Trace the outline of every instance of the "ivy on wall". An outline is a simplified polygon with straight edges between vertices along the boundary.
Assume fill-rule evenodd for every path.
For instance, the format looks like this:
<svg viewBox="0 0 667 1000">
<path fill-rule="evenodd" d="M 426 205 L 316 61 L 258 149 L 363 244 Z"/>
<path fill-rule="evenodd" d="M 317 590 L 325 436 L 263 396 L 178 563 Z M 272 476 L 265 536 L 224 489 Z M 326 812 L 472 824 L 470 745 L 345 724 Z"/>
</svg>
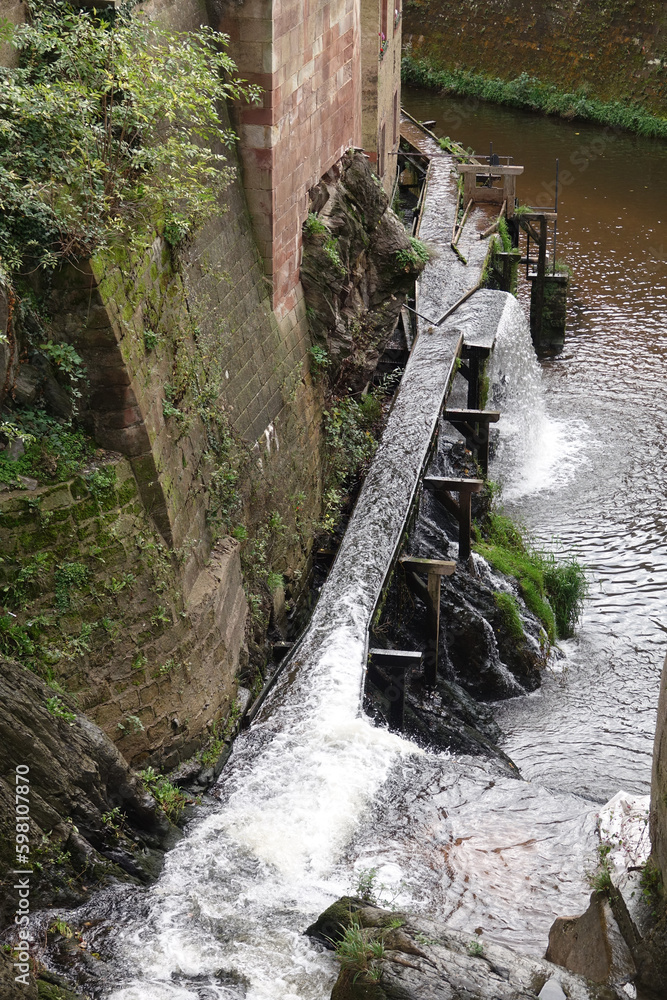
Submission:
<svg viewBox="0 0 667 1000">
<path fill-rule="evenodd" d="M 170 32 L 139 13 L 130 14 L 129 5 L 102 17 L 99 12 L 74 10 L 60 0 L 29 0 L 29 22 L 18 27 L 0 20 L 0 41 L 14 46 L 20 56 L 18 68 L 0 68 L 0 278 L 7 283 L 13 273 L 54 266 L 62 258 L 76 259 L 115 244 L 144 245 L 158 222 L 171 243 L 181 243 L 217 202 L 232 174 L 220 145 L 235 141 L 220 111 L 224 99 L 256 98 L 258 90 L 236 79 L 236 66 L 225 51 L 226 37 L 206 27 L 189 33 Z"/>
</svg>

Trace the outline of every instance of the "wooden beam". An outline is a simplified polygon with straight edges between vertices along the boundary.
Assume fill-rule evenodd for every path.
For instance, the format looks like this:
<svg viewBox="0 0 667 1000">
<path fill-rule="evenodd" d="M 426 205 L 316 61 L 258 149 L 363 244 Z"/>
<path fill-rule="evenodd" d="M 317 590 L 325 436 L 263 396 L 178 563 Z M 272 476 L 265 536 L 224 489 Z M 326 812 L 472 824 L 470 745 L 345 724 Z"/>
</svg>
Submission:
<svg viewBox="0 0 667 1000">
<path fill-rule="evenodd" d="M 424 477 L 424 484 L 425 488 L 436 491 L 439 490 L 456 491 L 465 490 L 471 492 L 480 492 L 484 487 L 485 481 L 481 479 L 459 477 L 461 478 L 429 477 Z"/>
<path fill-rule="evenodd" d="M 539 251 L 536 276 L 531 288 L 531 334 L 533 343 L 539 343 L 541 339 L 544 307 L 547 239 L 547 219 L 543 217 L 540 220 L 540 234 Z"/>
<path fill-rule="evenodd" d="M 456 570 L 456 563 L 452 561 L 403 556 L 398 560 L 405 570 L 423 573 L 435 574 L 439 576 L 451 576 Z"/>
<path fill-rule="evenodd" d="M 550 221 L 556 221 L 558 216 L 558 212 L 547 210 L 543 211 L 535 210 L 529 213 L 522 213 L 520 217 L 518 215 L 517 218 L 528 220 L 539 220 L 544 219 Z"/>
<path fill-rule="evenodd" d="M 420 665 L 422 660 L 422 653 L 418 651 L 403 651 L 388 649 L 369 649 L 370 659 L 368 670 L 369 680 L 382 692 L 389 702 L 389 723 L 392 728 L 402 729 L 404 725 L 405 701 L 405 676 L 407 670 Z"/>
<path fill-rule="evenodd" d="M 516 165 L 511 165 L 469 164 L 463 164 L 457 163 L 456 168 L 458 173 L 463 174 L 474 173 L 480 175 L 487 175 L 491 174 L 499 176 L 508 175 L 513 175 L 518 176 L 524 172 L 524 166 Z"/>
<path fill-rule="evenodd" d="M 445 418 L 451 422 L 457 421 L 476 422 L 497 422 L 500 418 L 501 414 L 497 411 L 493 411 L 470 409 L 457 410 L 451 409 L 447 409 L 443 414 Z"/>
<path fill-rule="evenodd" d="M 449 479 L 442 477 L 425 477 L 424 482 L 424 487 L 434 492 L 436 498 L 449 509 L 452 502 L 449 491 L 458 491 L 460 500 L 456 506 L 459 525 L 459 561 L 465 562 L 469 559 L 471 552 L 471 493 L 481 491 L 485 485 L 484 480 L 459 478 Z"/>
<path fill-rule="evenodd" d="M 472 409 L 462 410 L 448 410 L 442 415 L 466 438 L 466 445 L 470 450 L 475 452 L 484 475 L 488 474 L 489 458 L 489 422 L 497 422 L 500 418 L 500 413 L 496 411 L 476 410 Z"/>
</svg>

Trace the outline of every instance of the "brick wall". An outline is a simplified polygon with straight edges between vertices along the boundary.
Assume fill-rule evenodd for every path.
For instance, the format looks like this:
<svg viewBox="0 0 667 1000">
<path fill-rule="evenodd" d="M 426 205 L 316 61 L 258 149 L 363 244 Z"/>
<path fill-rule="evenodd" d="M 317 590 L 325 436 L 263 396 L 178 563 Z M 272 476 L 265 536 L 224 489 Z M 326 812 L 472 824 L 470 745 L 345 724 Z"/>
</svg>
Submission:
<svg viewBox="0 0 667 1000">
<path fill-rule="evenodd" d="M 36 645 L 33 655 L 54 680 L 76 698 L 77 705 L 105 730 L 130 761 L 160 760 L 170 767 L 192 754 L 212 724 L 225 715 L 234 697 L 239 659 L 243 649 L 247 609 L 242 583 L 238 544 L 228 539 L 220 542 L 184 602 L 179 571 L 147 517 L 128 460 L 106 457 L 96 463 L 105 475 L 115 472 L 115 479 L 96 484 L 94 470 L 65 483 L 0 493 L 0 541 L 3 553 L 0 579 L 11 583 L 20 567 L 25 572 L 35 558 L 41 560 L 35 584 L 17 608 L 13 624 L 40 623 L 29 626 Z M 86 578 L 58 584 L 58 576 L 73 566 L 85 569 Z"/>
<path fill-rule="evenodd" d="M 391 194 L 396 172 L 396 157 L 392 154 L 397 151 L 399 140 L 401 39 L 402 33 L 401 0 L 361 0 L 362 74 L 362 100 L 363 146 L 381 179 L 386 193 Z"/>
<path fill-rule="evenodd" d="M 301 293 L 298 284 L 301 249 L 301 227 L 307 215 L 308 192 L 349 147 L 361 142 L 360 37 L 358 6 L 355 0 L 249 0 L 236 8 L 229 7 L 224 17 L 215 25 L 231 35 L 230 51 L 244 77 L 259 84 L 265 91 L 260 107 L 236 109 L 237 125 L 241 139 L 244 183 L 266 272 L 272 282 L 274 307 L 281 317 L 296 305 Z"/>
</svg>

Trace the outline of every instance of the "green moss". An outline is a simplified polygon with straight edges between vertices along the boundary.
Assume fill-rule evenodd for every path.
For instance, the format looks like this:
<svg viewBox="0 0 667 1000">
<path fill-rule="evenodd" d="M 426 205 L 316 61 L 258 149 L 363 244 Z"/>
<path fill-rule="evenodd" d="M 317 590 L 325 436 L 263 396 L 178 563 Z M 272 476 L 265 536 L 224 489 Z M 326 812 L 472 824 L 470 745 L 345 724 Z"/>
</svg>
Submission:
<svg viewBox="0 0 667 1000">
<path fill-rule="evenodd" d="M 667 138 L 667 118 L 652 114 L 636 103 L 617 101 L 604 101 L 591 97 L 581 88 L 575 91 L 563 92 L 556 85 L 544 82 L 525 73 L 508 81 L 467 70 L 434 69 L 425 59 L 415 59 L 408 54 L 402 59 L 402 79 L 404 83 L 441 90 L 456 95 L 474 97 L 491 102 L 562 117 L 586 120 L 614 128 L 628 130 L 650 137 Z"/>
<path fill-rule="evenodd" d="M 503 514 L 492 512 L 486 518 L 483 528 L 484 539 L 475 543 L 475 548 L 496 570 L 516 579 L 525 604 L 543 624 L 550 641 L 572 635 L 581 613 L 587 588 L 584 570 L 573 558 L 558 563 L 554 555 L 541 553 L 529 548 L 517 526 Z"/>
<path fill-rule="evenodd" d="M 517 599 L 514 595 L 504 592 L 496 592 L 494 595 L 494 602 L 499 611 L 503 627 L 508 634 L 516 641 L 522 641 L 524 637 L 522 624 L 519 612 Z"/>
</svg>

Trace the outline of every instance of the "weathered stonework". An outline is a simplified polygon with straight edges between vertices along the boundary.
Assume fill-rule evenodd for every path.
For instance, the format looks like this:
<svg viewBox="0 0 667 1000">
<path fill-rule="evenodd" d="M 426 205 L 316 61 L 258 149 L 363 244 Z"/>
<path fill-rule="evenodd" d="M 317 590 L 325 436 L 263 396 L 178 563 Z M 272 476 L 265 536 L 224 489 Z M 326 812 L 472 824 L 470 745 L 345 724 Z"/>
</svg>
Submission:
<svg viewBox="0 0 667 1000">
<path fill-rule="evenodd" d="M 56 485 L 0 493 L 0 541 L 3 551 L 2 580 L 9 583 L 36 557 L 41 559 L 38 588 L 15 619 L 19 625 L 45 615 L 38 641 L 42 647 L 37 660 L 50 663 L 52 677 L 76 700 L 76 705 L 106 732 L 130 762 L 149 759 L 171 767 L 191 755 L 214 725 L 228 711 L 235 694 L 239 660 L 242 664 L 247 607 L 242 582 L 238 543 L 225 538 L 214 549 L 207 567 L 198 575 L 185 602 L 182 592 L 179 567 L 152 528 L 140 501 L 129 461 L 116 457 L 100 467 L 115 474 L 113 485 L 100 492 L 93 474 Z M 85 583 L 64 589 L 57 578 L 74 565 L 86 569 Z"/>
<path fill-rule="evenodd" d="M 388 199 L 365 154 L 349 151 L 312 191 L 311 209 L 324 229 L 305 227 L 302 275 L 313 335 L 325 343 L 336 372 L 340 371 L 341 385 L 361 390 L 372 376 L 385 342 L 393 331 L 406 295 L 414 286 L 415 278 L 423 267 L 414 257 L 409 237 L 403 225 L 388 204 Z"/>
<path fill-rule="evenodd" d="M 387 194 L 391 195 L 397 168 L 395 153 L 398 149 L 400 134 L 400 86 L 402 27 L 402 0 L 361 0 L 362 143 L 373 164 Z"/>
<path fill-rule="evenodd" d="M 355 0 L 320 0 L 304 5 L 302 0 L 250 0 L 238 5 L 226 4 L 212 24 L 230 36 L 230 52 L 243 76 L 264 89 L 260 107 L 237 107 L 236 116 L 241 145 L 244 185 L 267 275 L 272 283 L 273 306 L 280 316 L 292 309 L 300 299 L 299 278 L 301 227 L 307 213 L 308 191 L 348 148 L 361 143 L 360 58 L 359 10 Z"/>
<path fill-rule="evenodd" d="M 435 69 L 466 69 L 507 80 L 526 74 L 554 84 L 563 92 L 585 86 L 591 95 L 603 100 L 634 100 L 658 115 L 664 115 L 667 110 L 667 90 L 665 84 L 665 68 L 667 56 L 667 12 L 662 2 L 641 3 L 636 0 L 597 0 L 585 3 L 557 0 L 536 4 L 527 0 L 507 0 L 494 4 L 480 4 L 472 0 L 410 0 L 406 5 L 404 32 L 405 40 L 414 58 L 426 58 Z"/>
</svg>

